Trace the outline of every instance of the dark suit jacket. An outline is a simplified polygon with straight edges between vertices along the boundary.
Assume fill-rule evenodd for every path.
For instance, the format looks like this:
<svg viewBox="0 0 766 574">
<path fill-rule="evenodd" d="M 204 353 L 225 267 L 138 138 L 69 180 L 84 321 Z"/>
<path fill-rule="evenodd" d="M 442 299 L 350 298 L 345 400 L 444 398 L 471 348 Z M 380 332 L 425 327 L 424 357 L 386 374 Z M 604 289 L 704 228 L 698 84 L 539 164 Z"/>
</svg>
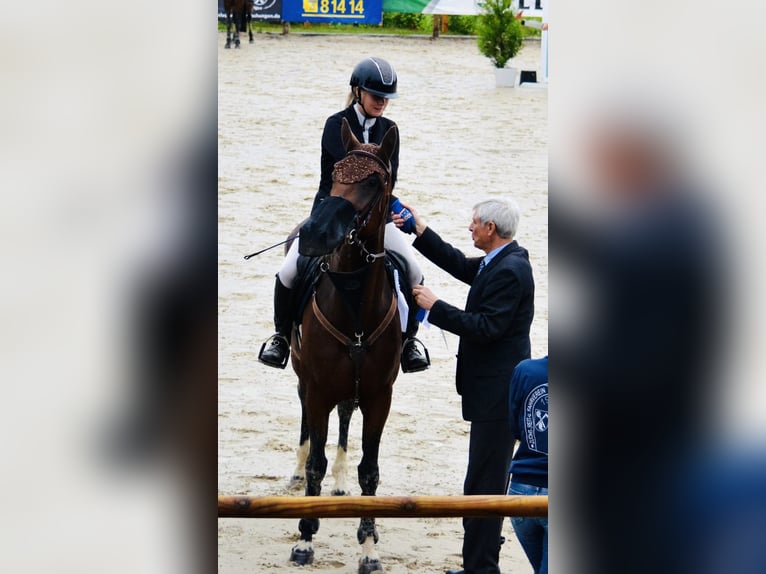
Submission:
<svg viewBox="0 0 766 574">
<path fill-rule="evenodd" d="M 319 187 L 314 202 L 312 212 L 321 200 L 329 195 L 332 185 L 332 173 L 334 164 L 346 156 L 346 151 L 342 144 L 341 132 L 342 118 L 346 118 L 349 123 L 351 130 L 360 142 L 363 142 L 363 131 L 352 103 L 352 105 L 328 118 L 323 131 L 321 147 L 321 174 Z M 392 120 L 380 116 L 370 130 L 370 143 L 380 144 L 388 129 L 396 125 Z M 399 142 L 398 139 L 390 160 L 392 168 L 392 178 L 395 186 L 398 171 L 399 155 Z"/>
<path fill-rule="evenodd" d="M 441 300 L 435 303 L 429 315 L 429 322 L 458 335 L 460 339 L 457 361 L 456 380 L 457 391 L 462 397 L 463 419 L 470 421 L 508 420 L 508 386 L 515 366 L 522 360 L 530 358 L 530 344 L 529 333 L 534 311 L 534 281 L 527 251 L 513 241 L 497 254 L 477 277 L 477 272 L 483 257 L 468 258 L 460 251 L 444 241 L 428 227 L 412 245 L 426 257 L 459 280 L 471 285 L 464 311 Z"/>
</svg>

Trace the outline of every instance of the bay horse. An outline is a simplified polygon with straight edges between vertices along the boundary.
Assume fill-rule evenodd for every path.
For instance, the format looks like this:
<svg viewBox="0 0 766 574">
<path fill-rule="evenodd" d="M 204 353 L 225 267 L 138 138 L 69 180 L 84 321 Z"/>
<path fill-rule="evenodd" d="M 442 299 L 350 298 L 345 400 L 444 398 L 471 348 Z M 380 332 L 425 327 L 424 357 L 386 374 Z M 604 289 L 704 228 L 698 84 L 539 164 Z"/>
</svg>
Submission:
<svg viewBox="0 0 766 574">
<path fill-rule="evenodd" d="M 254 42 L 252 27 L 252 13 L 254 4 L 254 0 L 224 0 L 224 8 L 226 15 L 226 23 L 227 35 L 225 48 L 230 50 L 232 39 L 236 48 L 240 48 L 239 32 L 249 32 L 249 44 Z M 234 30 L 233 35 L 231 32 L 232 22 L 234 25 Z"/>
<path fill-rule="evenodd" d="M 401 333 L 396 296 L 385 269 L 384 236 L 392 187 L 390 157 L 398 138 L 397 127 L 390 128 L 379 145 L 359 143 L 344 118 L 341 133 L 347 156 L 334 167 L 332 191 L 325 202 L 350 203 L 349 209 L 354 215 L 341 244 L 322 257 L 319 279 L 312 298 L 303 313 L 300 329 L 294 329 L 292 336 L 292 365 L 299 379 L 299 392 L 309 434 L 305 496 L 319 496 L 327 467 L 325 452 L 329 415 L 335 405 L 357 405 L 363 415 L 362 458 L 358 468 L 358 478 L 363 496 L 375 496 L 379 480 L 379 449 L 382 432 L 389 414 L 394 382 L 398 374 L 401 345 Z M 379 539 L 374 517 L 360 519 L 357 538 L 362 550 L 358 571 L 362 574 L 383 571 L 375 546 Z M 301 565 L 310 564 L 314 558 L 313 537 L 319 529 L 319 519 L 303 519 L 299 521 L 300 540 L 291 552 L 291 561 Z M 305 224 L 301 229 L 300 244 L 311 239 Z"/>
</svg>

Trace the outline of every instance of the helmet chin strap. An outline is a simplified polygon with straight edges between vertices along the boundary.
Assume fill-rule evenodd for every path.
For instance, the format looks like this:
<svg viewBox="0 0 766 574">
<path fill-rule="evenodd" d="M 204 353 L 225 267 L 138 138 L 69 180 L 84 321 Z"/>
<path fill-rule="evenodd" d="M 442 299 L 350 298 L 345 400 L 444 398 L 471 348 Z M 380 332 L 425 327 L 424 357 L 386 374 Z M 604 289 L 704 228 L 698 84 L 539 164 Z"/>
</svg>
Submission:
<svg viewBox="0 0 766 574">
<path fill-rule="evenodd" d="M 361 88 L 357 87 L 356 89 L 355 96 L 356 103 L 358 103 L 361 110 L 366 119 L 370 119 L 375 116 L 370 115 L 365 108 L 361 98 Z"/>
</svg>

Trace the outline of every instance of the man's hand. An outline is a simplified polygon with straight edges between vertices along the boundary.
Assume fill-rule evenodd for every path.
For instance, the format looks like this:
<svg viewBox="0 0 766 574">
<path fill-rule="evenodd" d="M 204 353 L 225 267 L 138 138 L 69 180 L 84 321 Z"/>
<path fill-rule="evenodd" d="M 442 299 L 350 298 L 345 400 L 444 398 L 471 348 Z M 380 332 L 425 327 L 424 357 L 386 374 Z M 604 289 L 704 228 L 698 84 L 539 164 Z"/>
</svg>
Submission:
<svg viewBox="0 0 766 574">
<path fill-rule="evenodd" d="M 423 218 L 419 215 L 415 209 L 400 201 L 401 206 L 410 212 L 411 217 L 406 220 L 411 225 L 410 219 L 414 221 L 414 233 L 419 237 L 427 229 L 427 224 Z M 400 228 L 405 224 L 405 219 L 400 214 L 394 213 L 392 215 L 392 219 L 396 226 Z"/>
<path fill-rule="evenodd" d="M 433 306 L 435 302 L 439 300 L 429 288 L 423 285 L 419 285 L 413 288 L 413 294 L 417 305 L 426 310 L 430 310 Z"/>
<path fill-rule="evenodd" d="M 392 213 L 392 219 L 397 227 L 404 233 L 410 234 L 415 232 L 415 222 L 412 214 L 401 202 L 398 198 L 391 204 Z"/>
</svg>

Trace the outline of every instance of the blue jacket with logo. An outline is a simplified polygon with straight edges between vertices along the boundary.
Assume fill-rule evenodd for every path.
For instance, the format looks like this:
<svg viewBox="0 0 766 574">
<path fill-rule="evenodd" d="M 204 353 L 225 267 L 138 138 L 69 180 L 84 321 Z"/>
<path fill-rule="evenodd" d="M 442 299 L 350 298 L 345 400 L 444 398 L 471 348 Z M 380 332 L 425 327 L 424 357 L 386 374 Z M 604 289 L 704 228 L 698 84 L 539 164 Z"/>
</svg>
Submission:
<svg viewBox="0 0 766 574">
<path fill-rule="evenodd" d="M 515 439 L 521 442 L 514 456 L 510 467 L 513 482 L 548 488 L 548 403 L 548 356 L 541 359 L 528 359 L 521 362 L 516 366 L 511 380 L 509 392 L 509 403 L 510 425 Z"/>
</svg>

